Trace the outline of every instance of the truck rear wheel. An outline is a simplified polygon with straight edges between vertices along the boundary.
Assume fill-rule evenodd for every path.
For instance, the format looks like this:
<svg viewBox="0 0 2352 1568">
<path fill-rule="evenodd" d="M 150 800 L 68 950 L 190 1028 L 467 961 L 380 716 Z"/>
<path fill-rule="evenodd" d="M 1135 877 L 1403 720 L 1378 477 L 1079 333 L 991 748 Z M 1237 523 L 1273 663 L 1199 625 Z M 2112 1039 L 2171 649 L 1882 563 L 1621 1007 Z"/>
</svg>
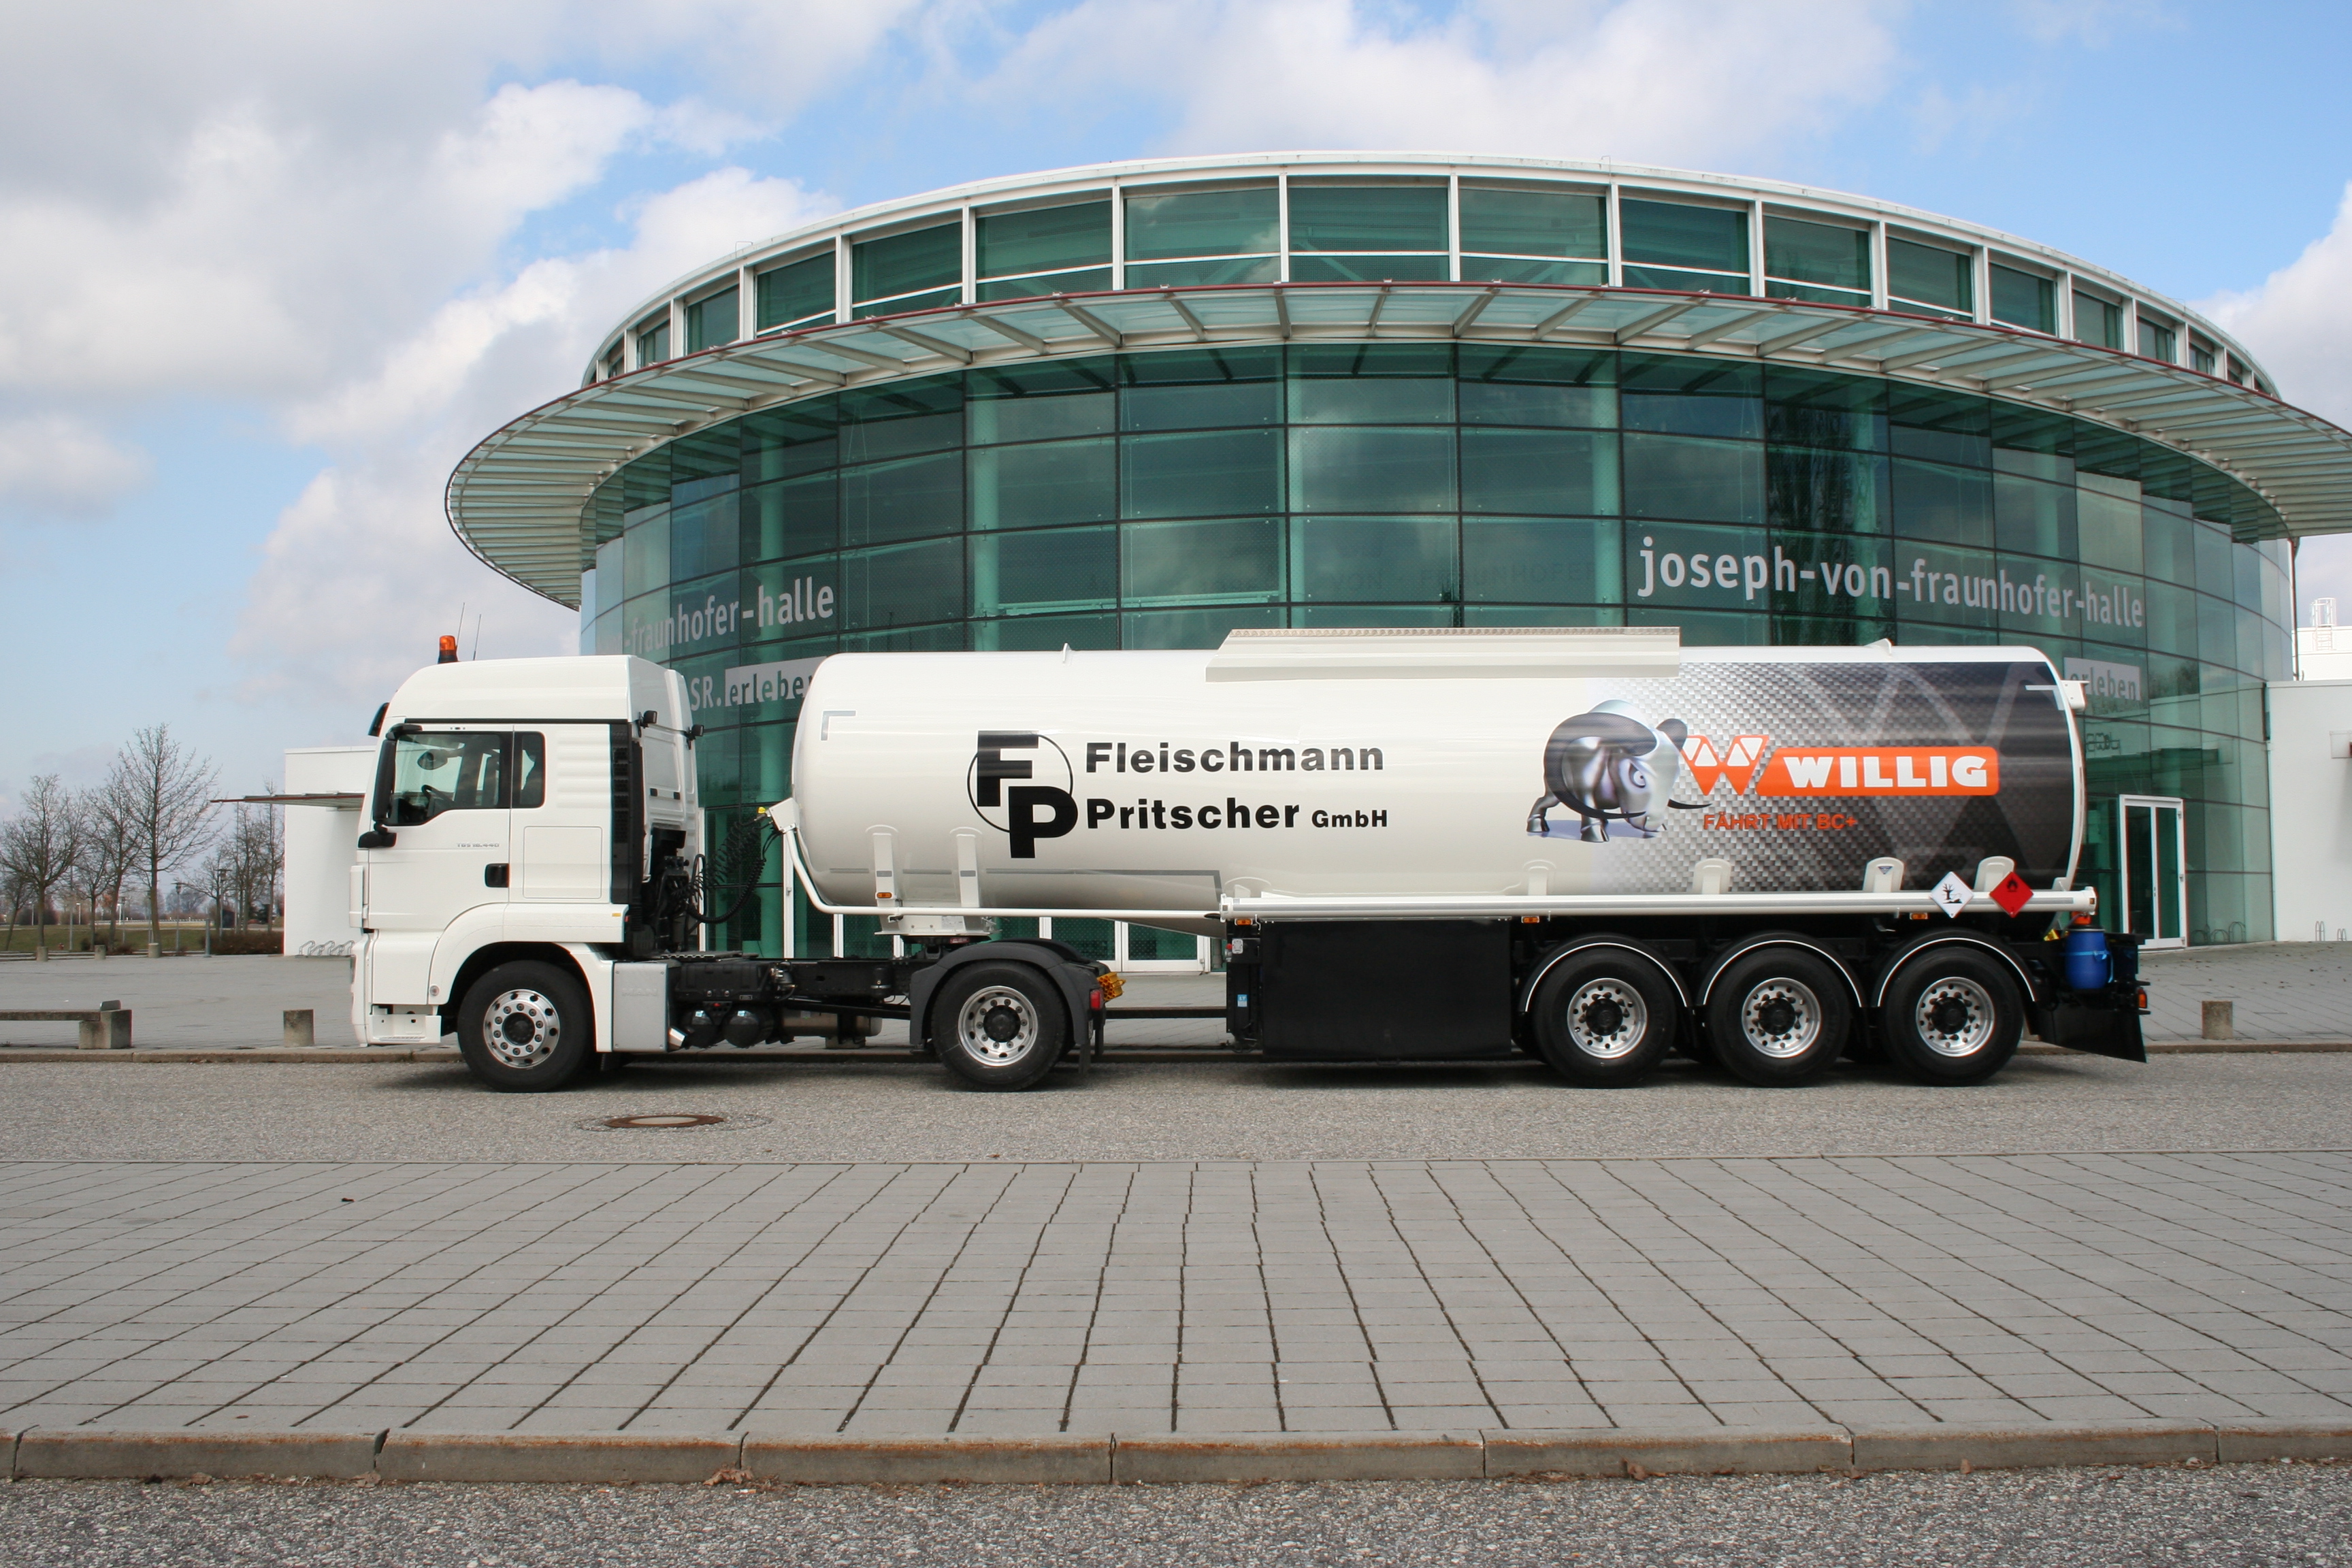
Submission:
<svg viewBox="0 0 2352 1568">
<path fill-rule="evenodd" d="M 1024 963 L 973 963 L 953 973 L 941 984 L 930 1009 L 930 1039 L 943 1065 L 972 1087 L 994 1090 L 1018 1090 L 1041 1081 L 1062 1055 L 1069 1037 L 1064 1003 L 1046 975 Z"/>
<path fill-rule="evenodd" d="M 491 1089 L 509 1092 L 545 1092 L 562 1089 L 576 1075 L 593 1051 L 594 1025 L 586 996 L 576 979 L 551 963 L 519 961 L 500 965 L 479 978 L 468 991 L 458 1011 L 457 1033 L 463 1059 L 473 1076 Z"/>
<path fill-rule="evenodd" d="M 1960 1085 L 1982 1082 L 2004 1067 L 2016 1053 L 2023 1026 L 2023 1006 L 2013 977 L 1990 956 L 1958 946 L 1932 949 L 1903 964 L 1888 986 L 1879 1016 L 1880 1031 L 1889 1055 L 1911 1076 L 1926 1083 Z"/>
<path fill-rule="evenodd" d="M 1852 1027 L 1853 1011 L 1843 977 L 1821 957 L 1795 946 L 1770 946 L 1739 956 L 1718 975 L 1708 997 L 1706 1016 L 1710 1046 L 1717 1060 L 1732 1073 L 1755 1085 L 1772 1087 L 1800 1084 L 1821 1075 L 1841 1057 Z"/>
<path fill-rule="evenodd" d="M 1530 1010 L 1535 1037 L 1546 1059 L 1570 1079 L 1593 1086 L 1628 1086 L 1646 1076 L 1668 1050 L 1679 1028 L 1680 1005 L 1674 990 L 1654 966 L 1620 952 L 1603 951 L 1565 958 L 1549 972 L 1538 987 Z"/>
</svg>

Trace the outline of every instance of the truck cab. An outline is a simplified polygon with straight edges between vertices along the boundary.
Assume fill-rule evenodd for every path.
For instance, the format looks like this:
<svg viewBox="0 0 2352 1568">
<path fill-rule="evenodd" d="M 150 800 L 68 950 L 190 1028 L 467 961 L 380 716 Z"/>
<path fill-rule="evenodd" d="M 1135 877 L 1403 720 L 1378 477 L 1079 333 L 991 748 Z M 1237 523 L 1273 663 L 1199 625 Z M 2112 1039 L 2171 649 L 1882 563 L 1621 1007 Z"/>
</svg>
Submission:
<svg viewBox="0 0 2352 1568">
<path fill-rule="evenodd" d="M 492 1069 L 609 1046 L 609 1020 L 589 1000 L 606 992 L 614 962 L 683 944 L 690 932 L 656 930 L 652 884 L 703 849 L 684 679 L 640 658 L 608 656 L 443 664 L 424 668 L 404 682 L 379 719 L 380 749 L 351 884 L 352 922 L 362 932 L 354 951 L 353 1026 L 367 1044 L 429 1043 L 457 1028 L 469 1003 L 499 1011 L 511 1049 Z M 478 995 L 491 976 L 511 982 Z"/>
</svg>

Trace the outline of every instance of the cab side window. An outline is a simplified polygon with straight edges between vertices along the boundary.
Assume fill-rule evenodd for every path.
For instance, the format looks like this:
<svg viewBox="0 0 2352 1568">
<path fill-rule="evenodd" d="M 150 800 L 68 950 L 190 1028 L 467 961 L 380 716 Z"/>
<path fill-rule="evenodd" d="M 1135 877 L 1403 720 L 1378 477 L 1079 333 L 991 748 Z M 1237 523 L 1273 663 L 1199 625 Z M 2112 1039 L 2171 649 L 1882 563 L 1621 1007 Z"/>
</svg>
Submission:
<svg viewBox="0 0 2352 1568">
<path fill-rule="evenodd" d="M 421 826 L 451 810 L 506 809 L 509 803 L 509 736 L 504 733 L 416 731 L 398 736 L 394 755 L 390 826 Z"/>
<path fill-rule="evenodd" d="M 513 808 L 518 810 L 539 809 L 545 804 L 546 773 L 543 736 L 537 732 L 520 732 L 515 735 Z"/>
</svg>

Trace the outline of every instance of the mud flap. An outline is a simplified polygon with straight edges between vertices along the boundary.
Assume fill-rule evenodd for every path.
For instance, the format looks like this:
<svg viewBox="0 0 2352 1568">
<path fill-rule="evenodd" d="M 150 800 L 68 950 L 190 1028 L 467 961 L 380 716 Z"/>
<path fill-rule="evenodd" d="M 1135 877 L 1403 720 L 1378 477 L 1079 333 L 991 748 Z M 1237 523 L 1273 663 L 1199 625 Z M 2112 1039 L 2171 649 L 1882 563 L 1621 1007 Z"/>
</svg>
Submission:
<svg viewBox="0 0 2352 1568">
<path fill-rule="evenodd" d="M 2050 1009 L 2037 1009 L 2033 1016 L 2035 1034 L 2045 1042 L 2069 1049 L 2138 1062 L 2147 1062 L 2135 988 L 2109 987 L 2111 993 L 2121 989 L 2122 994 L 2103 997 L 2108 1005 L 2092 1005 L 2068 996 Z"/>
</svg>

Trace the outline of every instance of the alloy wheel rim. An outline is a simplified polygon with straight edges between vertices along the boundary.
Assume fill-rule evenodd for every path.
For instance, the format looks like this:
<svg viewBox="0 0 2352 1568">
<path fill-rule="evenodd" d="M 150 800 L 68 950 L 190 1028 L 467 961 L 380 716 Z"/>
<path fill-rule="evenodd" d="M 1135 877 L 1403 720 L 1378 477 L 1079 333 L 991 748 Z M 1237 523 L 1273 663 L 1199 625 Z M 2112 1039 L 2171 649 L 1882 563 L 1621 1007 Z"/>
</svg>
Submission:
<svg viewBox="0 0 2352 1568">
<path fill-rule="evenodd" d="M 1747 1044 L 1760 1054 L 1777 1059 L 1793 1059 L 1812 1047 L 1821 1037 L 1822 1026 L 1821 1004 L 1815 993 L 1803 983 L 1781 975 L 1758 983 L 1742 999 L 1738 1017 Z"/>
<path fill-rule="evenodd" d="M 1974 1055 L 1989 1045 L 1993 1036 L 1996 1010 L 1990 993 L 1975 981 L 1956 975 L 1937 980 L 1924 989 L 1914 1010 L 1914 1025 L 1920 1040 L 1931 1050 L 1943 1057 L 1958 1058 Z"/>
<path fill-rule="evenodd" d="M 1003 1067 L 1017 1063 L 1035 1048 L 1040 1035 L 1037 1013 L 1028 998 L 1010 987 L 992 986 L 981 990 L 964 1003 L 959 1013 L 957 1030 L 959 1040 L 967 1054 L 988 1067 Z"/>
<path fill-rule="evenodd" d="M 1566 1025 L 1570 1040 L 1580 1053 L 1600 1059 L 1612 1060 L 1622 1058 L 1637 1048 L 1648 1034 L 1647 1006 L 1639 991 L 1621 979 L 1608 977 L 1587 982 L 1569 998 L 1566 1007 Z"/>
<path fill-rule="evenodd" d="M 486 1011 L 482 1031 L 484 1046 L 501 1066 L 520 1069 L 534 1067 L 552 1055 L 562 1040 L 562 1015 L 553 1001 L 544 994 L 530 988 L 519 988 L 499 994 Z"/>
</svg>

